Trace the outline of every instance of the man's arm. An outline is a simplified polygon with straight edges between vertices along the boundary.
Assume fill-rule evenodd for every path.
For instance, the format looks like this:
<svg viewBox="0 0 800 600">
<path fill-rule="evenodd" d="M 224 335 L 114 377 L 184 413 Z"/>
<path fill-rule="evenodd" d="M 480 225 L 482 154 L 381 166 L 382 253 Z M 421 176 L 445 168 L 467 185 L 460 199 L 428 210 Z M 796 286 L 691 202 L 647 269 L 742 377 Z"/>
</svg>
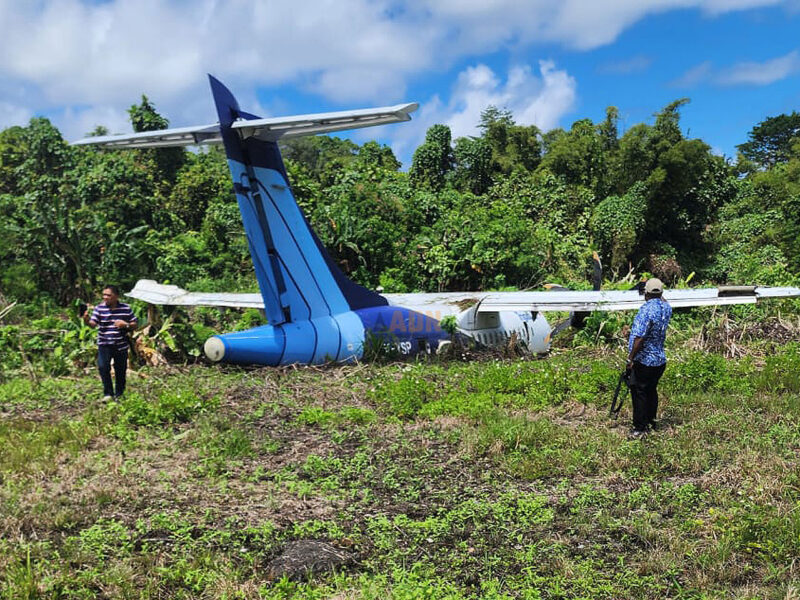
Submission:
<svg viewBox="0 0 800 600">
<path fill-rule="evenodd" d="M 634 340 L 631 350 L 628 356 L 626 368 L 628 369 L 632 368 L 635 357 L 641 349 L 644 341 L 644 337 L 636 336 Z"/>
<path fill-rule="evenodd" d="M 135 330 L 138 324 L 135 316 L 129 321 L 119 319 L 115 320 L 114 324 L 118 329 Z"/>
<path fill-rule="evenodd" d="M 131 331 L 134 331 L 138 325 L 138 320 L 131 309 L 129 312 L 129 320 L 118 319 L 114 321 L 114 325 L 119 329 L 123 329 Z"/>
<path fill-rule="evenodd" d="M 94 315 L 93 308 L 92 306 L 88 306 L 82 317 L 83 322 L 87 325 L 92 328 L 96 328 L 98 323 L 92 318 Z"/>
</svg>

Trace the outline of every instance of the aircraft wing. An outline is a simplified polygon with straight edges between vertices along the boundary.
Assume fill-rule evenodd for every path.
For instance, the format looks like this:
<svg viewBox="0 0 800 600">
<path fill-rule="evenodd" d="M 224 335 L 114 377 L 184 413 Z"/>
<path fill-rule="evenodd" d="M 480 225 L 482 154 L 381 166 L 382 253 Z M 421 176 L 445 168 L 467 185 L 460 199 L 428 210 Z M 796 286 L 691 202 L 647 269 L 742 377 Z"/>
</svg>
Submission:
<svg viewBox="0 0 800 600">
<path fill-rule="evenodd" d="M 220 293 L 188 292 L 174 285 L 160 284 L 153 280 L 139 280 L 133 289 L 125 295 L 151 304 L 177 306 L 199 306 L 264 309 L 264 304 L 263 298 L 260 293 Z"/>
<path fill-rule="evenodd" d="M 637 310 L 644 302 L 644 296 L 637 291 L 608 291 L 543 291 L 521 292 L 463 292 L 384 294 L 391 305 L 409 308 L 430 314 L 456 314 L 477 304 L 477 312 L 521 311 L 556 312 L 579 312 Z M 222 293 L 188 292 L 174 285 L 160 284 L 153 280 L 139 280 L 133 289 L 125 295 L 156 305 L 201 306 L 264 309 L 263 297 L 257 293 Z M 794 287 L 723 286 L 715 288 L 673 289 L 665 290 L 664 297 L 674 308 L 743 304 L 754 304 L 763 299 L 782 298 L 800 298 L 800 288 Z"/>
<path fill-rule="evenodd" d="M 609 291 L 502 292 L 486 293 L 482 298 L 476 312 L 521 311 L 546 311 L 581 312 L 632 310 L 638 309 L 646 299 L 635 290 L 627 291 Z M 673 289 L 665 290 L 663 296 L 674 308 L 742 304 L 753 304 L 762 299 L 800 297 L 800 288 L 792 287 L 722 286 L 717 288 Z"/>
<path fill-rule="evenodd" d="M 230 127 L 244 139 L 252 137 L 261 140 L 272 141 L 406 121 L 410 120 L 410 113 L 418 108 L 417 102 L 385 107 L 260 119 L 246 119 L 235 121 Z M 89 137 L 73 142 L 72 145 L 91 145 L 115 148 L 150 148 L 223 143 L 219 123 L 211 124 L 129 134 Z"/>
</svg>

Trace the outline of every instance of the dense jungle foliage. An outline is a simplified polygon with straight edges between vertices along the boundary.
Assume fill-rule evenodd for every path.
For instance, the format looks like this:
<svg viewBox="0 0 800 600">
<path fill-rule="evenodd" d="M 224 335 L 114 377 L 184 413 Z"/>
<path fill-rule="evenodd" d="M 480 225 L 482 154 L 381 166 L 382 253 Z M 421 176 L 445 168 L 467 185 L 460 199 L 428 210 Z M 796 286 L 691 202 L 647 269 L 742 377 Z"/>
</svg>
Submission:
<svg viewBox="0 0 800 600">
<path fill-rule="evenodd" d="M 286 166 L 298 201 L 335 260 L 355 281 L 390 292 L 531 288 L 553 280 L 576 285 L 586 281 L 590 251 L 601 251 L 608 279 L 651 272 L 673 285 L 685 279 L 770 285 L 794 282 L 800 270 L 800 113 L 769 118 L 752 129 L 735 163 L 713 154 L 705 141 L 686 138 L 679 125 L 679 110 L 688 100 L 681 98 L 656 113 L 652 123 L 639 123 L 620 134 L 617 109 L 610 107 L 604 121 L 579 120 L 568 130 L 547 131 L 516 124 L 508 111 L 489 106 L 481 115 L 480 136 L 453 140 L 447 125 L 432 125 L 406 173 L 389 147 L 328 137 L 302 138 L 283 145 Z M 19 305 L 0 314 L 0 325 L 13 325 L 34 318 L 47 320 L 55 307 L 71 309 L 80 298 L 94 300 L 103 282 L 114 282 L 126 289 L 145 276 L 191 289 L 255 291 L 256 284 L 224 155 L 218 147 L 197 153 L 176 149 L 119 152 L 69 146 L 49 120 L 35 117 L 26 127 L 11 127 L 0 133 L 0 312 L 15 301 Z M 196 348 L 223 316 L 210 310 L 190 326 L 179 322 L 163 338 L 178 335 L 184 346 Z M 145 96 L 128 110 L 135 131 L 159 129 L 169 125 Z M 14 348 L 30 343 L 3 327 L 0 347 Z M 73 337 L 85 336 L 76 325 Z M 244 315 L 245 324 L 259 317 Z M 53 329 L 42 321 L 37 329 Z"/>
<path fill-rule="evenodd" d="M 797 300 L 674 312 L 668 340 L 669 368 L 661 384 L 660 428 L 640 442 L 626 439 L 630 409 L 616 421 L 608 416 L 631 314 L 593 313 L 582 330 L 565 332 L 546 361 L 516 354 L 515 348 L 400 363 L 273 369 L 133 362 L 126 397 L 103 404 L 93 363 L 96 333 L 75 317 L 79 300 L 96 301 L 100 285 L 113 281 L 126 289 L 143 276 L 193 289 L 253 291 L 257 288 L 224 156 L 218 149 L 112 152 L 70 147 L 47 119 L 38 118 L 0 135 L 0 598 L 463 599 L 672 598 L 686 600 L 719 598 L 787 600 L 800 597 L 800 321 Z M 447 126 L 432 126 L 406 173 L 388 147 L 325 137 L 301 139 L 282 148 L 296 197 L 333 257 L 355 281 L 390 292 L 534 287 L 548 280 L 587 288 L 589 255 L 596 249 L 603 255 L 608 286 L 652 273 L 674 286 L 708 282 L 797 285 L 800 268 L 800 113 L 769 118 L 752 128 L 735 163 L 716 156 L 702 140 L 686 138 L 679 126 L 680 99 L 621 134 L 615 108 L 601 124 L 581 119 L 568 131 L 519 126 L 504 110 L 489 106 L 482 116 L 480 137 L 453 139 Z M 150 319 L 143 304 L 133 305 L 147 327 L 137 333 L 137 346 L 182 363 L 215 331 L 248 328 L 262 321 L 258 311 L 166 310 Z M 129 111 L 136 131 L 163 128 L 167 123 L 145 97 Z M 336 562 L 296 558 L 312 541 Z"/>
</svg>

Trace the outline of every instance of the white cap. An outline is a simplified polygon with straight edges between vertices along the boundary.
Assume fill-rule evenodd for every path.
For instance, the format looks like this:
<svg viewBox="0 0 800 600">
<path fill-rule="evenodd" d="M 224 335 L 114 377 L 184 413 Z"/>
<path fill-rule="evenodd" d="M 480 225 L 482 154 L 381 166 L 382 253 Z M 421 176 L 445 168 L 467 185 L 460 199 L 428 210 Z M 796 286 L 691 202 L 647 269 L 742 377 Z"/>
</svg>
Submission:
<svg viewBox="0 0 800 600">
<path fill-rule="evenodd" d="M 645 287 L 645 293 L 650 294 L 659 294 L 663 292 L 663 284 L 661 280 L 657 278 L 651 278 L 646 281 Z"/>
</svg>

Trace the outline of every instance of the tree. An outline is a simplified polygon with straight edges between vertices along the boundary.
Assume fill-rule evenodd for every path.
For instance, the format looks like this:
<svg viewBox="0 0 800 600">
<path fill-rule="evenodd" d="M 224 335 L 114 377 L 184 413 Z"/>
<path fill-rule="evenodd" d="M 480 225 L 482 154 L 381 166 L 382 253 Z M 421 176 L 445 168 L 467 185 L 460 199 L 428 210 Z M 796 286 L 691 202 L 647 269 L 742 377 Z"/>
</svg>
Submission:
<svg viewBox="0 0 800 600">
<path fill-rule="evenodd" d="M 0 194 L 16 194 L 19 192 L 18 178 L 18 169 L 25 159 L 26 151 L 24 129 L 18 126 L 14 126 L 0 132 Z"/>
<path fill-rule="evenodd" d="M 556 139 L 543 159 L 539 168 L 546 169 L 555 174 L 562 176 L 567 183 L 583 185 L 595 191 L 597 197 L 603 197 L 606 191 L 607 169 L 607 162 L 602 140 L 594 124 L 588 119 L 582 119 L 574 123 L 570 131 Z"/>
<path fill-rule="evenodd" d="M 166 204 L 167 209 L 179 216 L 190 230 L 199 231 L 209 205 L 215 202 L 234 202 L 235 200 L 230 183 L 230 176 L 224 153 L 216 148 L 190 157 L 188 164 L 179 172 Z"/>
<path fill-rule="evenodd" d="M 454 151 L 455 161 L 455 169 L 453 173 L 453 180 L 457 188 L 478 195 L 484 194 L 492 184 L 492 149 L 484 138 L 462 137 L 457 140 Z"/>
<path fill-rule="evenodd" d="M 127 110 L 134 132 L 144 132 L 169 128 L 169 121 L 158 113 L 145 94 L 142 98 L 140 105 L 133 105 Z M 151 150 L 144 151 L 143 155 L 153 160 L 156 165 L 161 178 L 173 183 L 178 172 L 185 162 L 187 154 L 183 148 L 159 148 Z"/>
<path fill-rule="evenodd" d="M 559 140 L 568 133 L 562 128 L 555 128 L 542 134 L 542 151 L 544 155 L 548 154 Z"/>
<path fill-rule="evenodd" d="M 97 137 L 106 136 L 110 134 L 109 129 L 105 126 L 101 125 L 97 125 L 92 131 L 87 134 L 87 137 Z"/>
<path fill-rule="evenodd" d="M 516 170 L 532 171 L 536 168 L 541 160 L 542 144 L 540 140 L 542 132 L 535 126 L 519 126 L 514 123 L 510 111 L 502 110 L 490 105 L 481 114 L 481 120 L 479 127 L 482 132 L 482 137 L 490 146 L 492 153 L 492 173 L 508 175 Z"/>
<path fill-rule="evenodd" d="M 22 134 L 27 151 L 25 159 L 18 168 L 20 189 L 25 193 L 20 197 L 15 217 L 16 233 L 24 245 L 19 254 L 34 266 L 39 285 L 53 292 L 61 300 L 86 290 L 89 280 L 87 270 L 92 260 L 95 237 L 92 233 L 93 215 L 82 209 L 75 192 L 76 188 L 72 170 L 75 164 L 75 152 L 64 140 L 56 128 L 46 118 L 33 118 Z"/>
<path fill-rule="evenodd" d="M 656 159 L 656 151 L 653 141 L 654 132 L 652 126 L 643 123 L 639 123 L 628 129 L 619 141 L 619 146 L 612 164 L 610 179 L 610 192 L 618 195 L 623 194 L 636 182 L 646 180 L 655 167 Z"/>
<path fill-rule="evenodd" d="M 675 144 L 682 140 L 683 136 L 679 126 L 680 115 L 679 109 L 690 102 L 690 98 L 681 98 L 672 102 L 663 108 L 660 112 L 656 113 L 656 120 L 654 126 L 654 139 L 656 144 L 662 146 L 657 150 L 662 150 Z"/>
<path fill-rule="evenodd" d="M 606 108 L 606 118 L 602 123 L 598 125 L 598 131 L 602 139 L 604 150 L 609 151 L 615 150 L 619 147 L 618 132 L 619 111 L 616 107 L 610 106 Z"/>
<path fill-rule="evenodd" d="M 609 196 L 596 206 L 592 214 L 591 226 L 594 239 L 598 244 L 603 255 L 612 270 L 618 271 L 632 258 L 643 231 L 648 203 L 646 186 L 642 181 L 634 185 L 624 196 Z"/>
<path fill-rule="evenodd" d="M 134 132 L 141 132 L 154 131 L 168 128 L 169 124 L 168 120 L 157 112 L 154 106 L 149 100 L 146 95 L 142 95 L 141 103 L 138 105 L 132 105 L 128 110 L 129 118 L 133 128 Z"/>
<path fill-rule="evenodd" d="M 325 187 L 335 184 L 340 173 L 348 169 L 355 159 L 359 149 L 357 145 L 350 140 L 327 136 L 315 136 L 313 137 L 304 137 L 287 140 L 280 143 L 283 158 L 288 161 L 292 161 L 304 167 L 318 183 Z"/>
<path fill-rule="evenodd" d="M 445 186 L 446 178 L 453 166 L 453 150 L 451 144 L 451 132 L 448 126 L 441 124 L 437 124 L 430 127 L 426 133 L 425 142 L 417 148 L 413 155 L 411 167 L 409 173 L 412 184 L 416 187 L 436 191 L 440 190 Z"/>
<path fill-rule="evenodd" d="M 396 171 L 401 167 L 401 163 L 396 158 L 391 148 L 385 145 L 381 145 L 374 141 L 368 141 L 358 149 L 356 160 L 357 165 L 362 169 L 372 167 L 392 171 Z"/>
<path fill-rule="evenodd" d="M 768 118 L 752 128 L 748 135 L 748 142 L 737 146 L 740 152 L 748 159 L 755 162 L 766 169 L 779 163 L 788 161 L 792 154 L 792 146 L 800 137 L 800 113 L 793 111 L 790 115 L 784 114 Z"/>
</svg>

